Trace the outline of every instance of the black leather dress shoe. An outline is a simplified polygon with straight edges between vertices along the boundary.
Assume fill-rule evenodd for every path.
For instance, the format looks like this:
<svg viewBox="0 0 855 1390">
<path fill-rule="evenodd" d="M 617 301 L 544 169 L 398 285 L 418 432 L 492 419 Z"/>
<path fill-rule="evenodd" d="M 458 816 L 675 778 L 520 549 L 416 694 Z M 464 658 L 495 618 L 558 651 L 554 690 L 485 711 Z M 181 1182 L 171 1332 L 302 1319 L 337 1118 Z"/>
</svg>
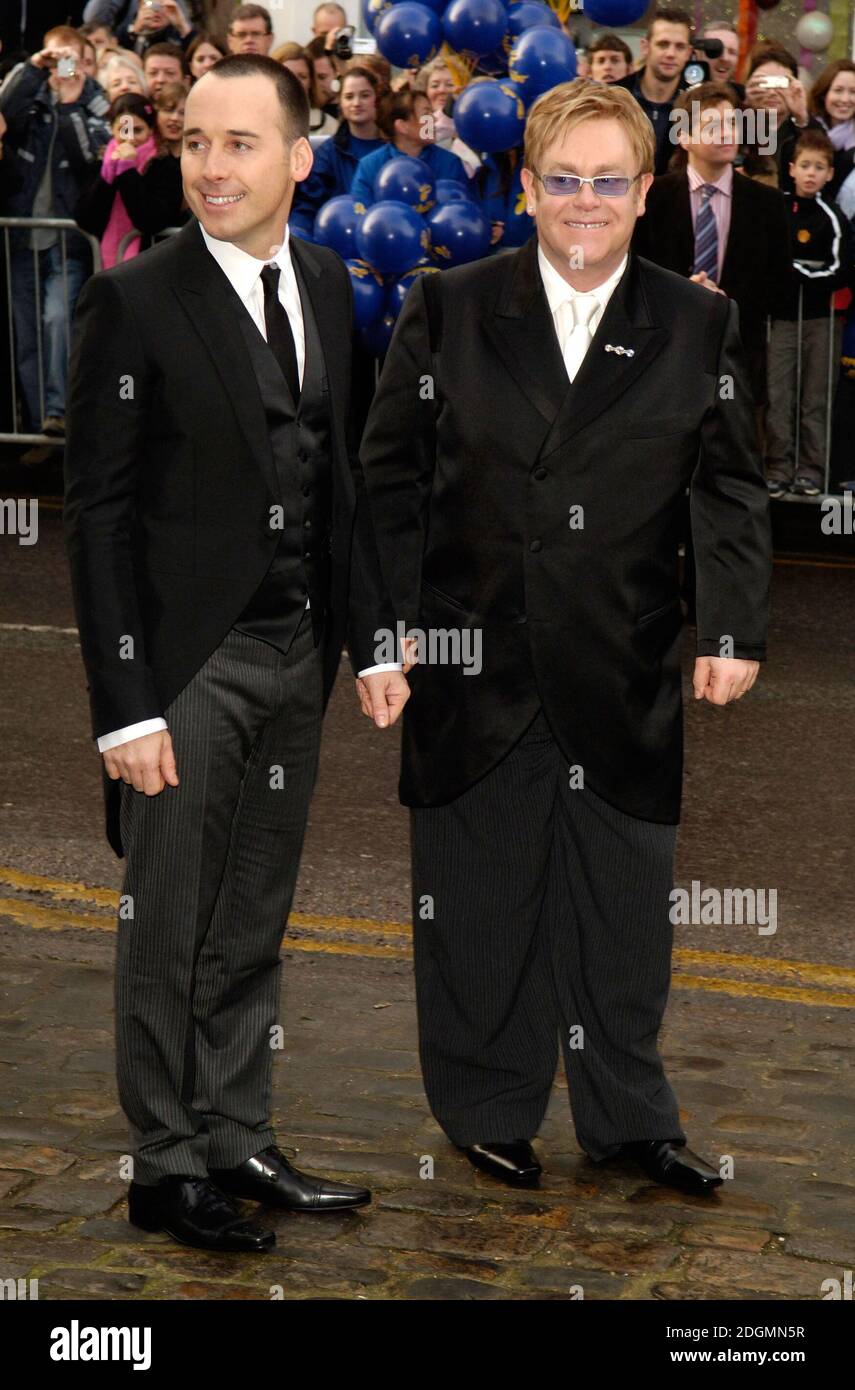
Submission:
<svg viewBox="0 0 855 1390">
<path fill-rule="evenodd" d="M 693 1195 L 708 1195 L 724 1181 L 719 1172 L 687 1148 L 679 1146 L 670 1140 L 631 1141 L 622 1145 L 621 1154 L 636 1160 L 651 1179 Z"/>
<path fill-rule="evenodd" d="M 230 1195 L 255 1201 L 280 1209 L 299 1212 L 326 1212 L 362 1206 L 371 1201 L 371 1193 L 366 1189 L 304 1174 L 293 1168 L 281 1151 L 271 1146 L 233 1169 L 210 1169 L 211 1180 Z"/>
<path fill-rule="evenodd" d="M 461 1150 L 475 1167 L 495 1178 L 515 1186 L 537 1186 L 542 1169 L 528 1140 L 494 1141 L 468 1146 L 461 1146 Z"/>
<path fill-rule="evenodd" d="M 245 1218 L 236 1205 L 207 1178 L 195 1177 L 172 1177 L 154 1187 L 131 1183 L 128 1198 L 129 1219 L 132 1224 L 147 1231 L 164 1231 L 182 1244 L 213 1251 L 263 1253 L 275 1245 L 275 1233 Z"/>
</svg>

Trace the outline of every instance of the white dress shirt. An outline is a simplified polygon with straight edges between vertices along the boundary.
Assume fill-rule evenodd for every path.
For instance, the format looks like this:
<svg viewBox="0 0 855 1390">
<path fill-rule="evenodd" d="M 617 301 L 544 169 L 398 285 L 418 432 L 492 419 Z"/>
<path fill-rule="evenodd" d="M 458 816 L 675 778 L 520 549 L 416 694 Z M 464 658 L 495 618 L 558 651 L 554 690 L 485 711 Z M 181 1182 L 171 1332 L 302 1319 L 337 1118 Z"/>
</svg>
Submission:
<svg viewBox="0 0 855 1390">
<path fill-rule="evenodd" d="M 305 330 L 298 284 L 290 250 L 290 230 L 286 222 L 282 245 L 275 255 L 266 260 L 259 260 L 232 243 L 212 238 L 200 224 L 200 230 L 206 247 L 227 277 L 265 340 L 264 293 L 261 272 L 265 265 L 276 264 L 281 271 L 278 286 L 279 298 L 288 316 L 294 338 L 299 382 L 302 388 L 305 363 Z M 154 717 L 106 734 L 97 738 L 98 750 L 103 753 L 131 740 L 168 728 L 164 717 Z M 389 667 L 367 668 L 362 674 Z"/>
<path fill-rule="evenodd" d="M 590 338 L 594 335 L 610 298 L 623 274 L 628 261 L 628 252 L 617 268 L 603 283 L 591 290 L 577 291 L 555 269 L 544 254 L 542 247 L 538 245 L 537 258 L 549 307 L 569 376 L 573 380 L 567 361 L 565 331 L 560 306 L 581 294 L 594 297 L 598 303 L 588 322 Z"/>
</svg>

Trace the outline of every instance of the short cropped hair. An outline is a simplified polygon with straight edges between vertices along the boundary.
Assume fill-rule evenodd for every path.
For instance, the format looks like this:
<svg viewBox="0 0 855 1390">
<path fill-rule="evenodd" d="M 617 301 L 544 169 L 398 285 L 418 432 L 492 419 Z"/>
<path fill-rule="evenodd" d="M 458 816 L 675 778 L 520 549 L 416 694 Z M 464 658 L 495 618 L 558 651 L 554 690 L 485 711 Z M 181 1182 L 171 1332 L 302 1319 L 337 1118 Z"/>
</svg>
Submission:
<svg viewBox="0 0 855 1390">
<path fill-rule="evenodd" d="M 533 171 L 538 170 L 545 151 L 555 142 L 583 121 L 593 119 L 618 121 L 626 132 L 640 173 L 654 172 L 655 143 L 651 122 L 641 107 L 628 90 L 619 86 L 603 84 L 586 79 L 575 79 L 550 89 L 536 100 L 529 111 L 525 129 L 524 166 Z"/>
<path fill-rule="evenodd" d="M 221 80 L 258 75 L 265 76 L 274 83 L 281 110 L 284 131 L 287 141 L 293 141 L 301 137 L 308 137 L 310 113 L 308 96 L 302 85 L 293 73 L 270 57 L 258 54 L 230 54 L 212 66 L 200 81 L 206 81 L 212 78 Z"/>
</svg>

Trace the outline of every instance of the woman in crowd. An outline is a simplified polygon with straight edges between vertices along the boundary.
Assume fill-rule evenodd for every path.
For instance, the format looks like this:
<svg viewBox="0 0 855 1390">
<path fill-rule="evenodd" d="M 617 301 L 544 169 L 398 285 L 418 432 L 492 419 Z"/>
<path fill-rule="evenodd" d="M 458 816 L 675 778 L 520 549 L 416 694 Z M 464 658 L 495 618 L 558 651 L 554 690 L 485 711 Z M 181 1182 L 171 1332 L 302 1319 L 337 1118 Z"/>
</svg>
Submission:
<svg viewBox="0 0 855 1390">
<path fill-rule="evenodd" d="M 349 192 L 360 160 L 386 144 L 377 127 L 377 81 L 373 73 L 360 65 L 352 65 L 342 78 L 341 103 L 342 118 L 335 135 L 318 146 L 314 153 L 314 163 L 309 177 L 297 185 L 289 224 L 296 234 L 311 234 L 315 217 L 320 207 L 330 198 Z"/>
<path fill-rule="evenodd" d="M 335 118 L 321 108 L 318 103 L 313 59 L 306 49 L 296 42 L 289 42 L 281 45 L 271 53 L 271 57 L 292 72 L 298 79 L 306 91 L 310 103 L 309 136 L 330 136 L 334 134 L 338 124 Z"/>
<path fill-rule="evenodd" d="M 313 61 L 317 104 L 320 109 L 337 121 L 341 118 L 339 95 L 341 78 L 345 73 L 340 74 L 333 57 L 326 49 L 326 35 L 320 35 L 312 40 L 306 47 L 306 51 Z"/>
<path fill-rule="evenodd" d="M 128 52 L 108 52 L 103 63 L 99 68 L 97 79 L 111 103 L 119 96 L 128 93 L 135 93 L 139 95 L 146 95 L 146 85 L 142 65 L 133 53 Z"/>
<path fill-rule="evenodd" d="M 135 224 L 125 204 L 118 180 L 126 171 L 141 173 L 156 152 L 156 115 L 154 106 L 148 98 L 133 92 L 126 92 L 116 98 L 111 105 L 108 118 L 112 136 L 105 150 L 99 174 L 80 198 L 75 210 L 76 221 L 83 230 L 100 238 L 102 268 L 106 269 L 136 255 L 140 249 L 140 236 L 127 239 Z"/>
<path fill-rule="evenodd" d="M 809 127 L 821 128 L 818 120 L 810 115 L 804 86 L 798 77 L 798 65 L 794 56 L 784 48 L 769 44 L 756 49 L 751 58 L 745 92 L 745 104 L 767 123 L 768 130 L 757 130 L 758 137 L 745 152 L 763 155 L 775 150 L 778 169 L 778 186 L 784 193 L 792 193 L 793 184 L 790 168 L 794 146 L 801 131 Z"/>
<path fill-rule="evenodd" d="M 360 160 L 350 191 L 355 200 L 367 207 L 375 201 L 374 182 L 385 163 L 402 154 L 419 158 L 429 167 L 435 179 L 453 179 L 468 186 L 467 173 L 460 159 L 428 138 L 426 132 L 428 125 L 425 119 L 432 113 L 426 93 L 415 91 L 407 84 L 383 97 L 378 110 L 377 124 L 385 140 L 384 145 Z"/>
<path fill-rule="evenodd" d="M 94 235 L 101 236 L 111 212 L 114 198 L 118 194 L 130 220 L 130 225 L 142 233 L 142 239 L 135 239 L 124 254 L 124 260 L 150 245 L 154 236 L 168 228 L 182 225 L 189 216 L 184 200 L 180 163 L 186 92 L 182 84 L 166 84 L 153 102 L 155 118 L 154 132 L 155 147 L 149 154 L 147 163 L 137 160 L 117 170 L 111 183 L 101 176 L 78 204 L 77 219 L 80 226 Z"/>
<path fill-rule="evenodd" d="M 838 59 L 827 65 L 817 77 L 810 94 L 810 110 L 823 126 L 834 148 L 834 175 L 826 191 L 833 200 L 851 175 L 855 164 L 855 63 L 847 59 Z M 850 189 L 843 203 L 850 203 Z"/>
<path fill-rule="evenodd" d="M 187 49 L 186 57 L 191 77 L 191 84 L 196 81 L 225 55 L 225 51 L 217 41 L 208 33 L 203 31 L 198 33 Z"/>
</svg>

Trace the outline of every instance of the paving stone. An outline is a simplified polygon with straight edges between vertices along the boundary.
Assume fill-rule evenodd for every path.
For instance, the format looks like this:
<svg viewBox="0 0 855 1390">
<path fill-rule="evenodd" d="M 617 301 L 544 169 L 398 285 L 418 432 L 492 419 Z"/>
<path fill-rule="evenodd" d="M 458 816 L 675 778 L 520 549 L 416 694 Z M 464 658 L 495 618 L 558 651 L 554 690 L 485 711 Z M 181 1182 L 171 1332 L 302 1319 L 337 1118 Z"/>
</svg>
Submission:
<svg viewBox="0 0 855 1390">
<path fill-rule="evenodd" d="M 76 1216 L 90 1216 L 106 1212 L 126 1195 L 127 1185 L 117 1182 L 102 1181 L 88 1182 L 72 1177 L 64 1176 L 35 1184 L 19 1197 L 13 1200 L 13 1204 L 38 1209 L 63 1213 Z"/>
<path fill-rule="evenodd" d="M 566 1265 L 528 1265 L 525 1270 L 524 1285 L 529 1289 L 563 1292 L 571 1302 L 579 1297 L 571 1291 L 580 1288 L 582 1301 L 597 1299 L 625 1297 L 631 1281 L 630 1274 L 612 1274 L 580 1266 Z"/>
<path fill-rule="evenodd" d="M 115 1057 L 111 1050 L 82 1050 L 70 1054 L 65 1061 L 63 1071 L 68 1072 L 97 1073 L 113 1076 L 115 1072 Z"/>
<path fill-rule="evenodd" d="M 714 1128 L 740 1134 L 779 1135 L 788 1140 L 809 1135 L 809 1127 L 779 1115 L 772 1116 L 763 1114 L 741 1113 L 720 1115 L 714 1122 Z"/>
<path fill-rule="evenodd" d="M 682 1245 L 711 1247 L 756 1252 L 774 1240 L 773 1233 L 757 1228 L 731 1228 L 724 1226 L 699 1226 L 685 1226 L 676 1232 L 677 1241 Z"/>
<path fill-rule="evenodd" d="M 57 1175 L 72 1166 L 75 1161 L 74 1155 L 62 1150 L 41 1145 L 40 1146 L 20 1143 L 1 1142 L 0 1147 L 0 1169 L 14 1169 L 41 1175 Z"/>
<path fill-rule="evenodd" d="M 437 1188 L 435 1184 L 426 1182 L 422 1188 L 400 1190 L 384 1194 L 377 1203 L 378 1208 L 403 1211 L 419 1211 L 435 1215 L 464 1217 L 473 1216 L 484 1209 L 484 1202 L 477 1197 L 447 1192 Z"/>
<path fill-rule="evenodd" d="M 525 1258 L 543 1249 L 550 1239 L 550 1232 L 526 1228 L 506 1222 L 466 1221 L 378 1211 L 370 1224 L 366 1223 L 360 1234 L 361 1243 L 402 1249 L 460 1253 L 464 1255 L 481 1254 L 496 1260 Z"/>
<path fill-rule="evenodd" d="M 44 1212 L 23 1207 L 10 1206 L 6 1201 L 0 1204 L 0 1230 L 41 1231 L 54 1231 L 69 1218 L 59 1213 Z"/>
<path fill-rule="evenodd" d="M 651 1239 L 634 1240 L 625 1238 L 594 1239 L 575 1232 L 570 1236 L 550 1241 L 543 1251 L 543 1255 L 585 1268 L 591 1268 L 618 1274 L 652 1271 L 657 1272 L 668 1268 L 681 1256 L 678 1245 Z"/>
<path fill-rule="evenodd" d="M 0 1115 L 0 1151 L 2 1151 L 2 1141 L 11 1140 L 26 1144 L 31 1143 L 41 1146 L 47 1144 L 57 1144 L 76 1139 L 80 1133 L 80 1128 L 72 1123 L 45 1117 L 38 1118 L 30 1116 Z"/>
<path fill-rule="evenodd" d="M 146 1283 L 141 1275 L 102 1270 L 66 1268 L 55 1270 L 40 1279 L 39 1290 L 41 1299 L 79 1298 L 91 1300 L 140 1298 Z"/>
<path fill-rule="evenodd" d="M 821 1282 L 828 1277 L 835 1277 L 837 1271 L 821 1264 L 810 1265 L 801 1263 L 786 1255 L 773 1253 L 752 1255 L 734 1251 L 702 1250 L 688 1255 L 685 1266 L 687 1281 L 716 1289 L 719 1280 L 750 1293 L 767 1292 L 795 1299 L 819 1299 Z"/>
<path fill-rule="evenodd" d="M 514 1296 L 503 1289 L 469 1279 L 456 1279 L 433 1276 L 403 1284 L 395 1296 L 408 1300 L 433 1301 L 486 1301 L 505 1300 Z"/>
</svg>

